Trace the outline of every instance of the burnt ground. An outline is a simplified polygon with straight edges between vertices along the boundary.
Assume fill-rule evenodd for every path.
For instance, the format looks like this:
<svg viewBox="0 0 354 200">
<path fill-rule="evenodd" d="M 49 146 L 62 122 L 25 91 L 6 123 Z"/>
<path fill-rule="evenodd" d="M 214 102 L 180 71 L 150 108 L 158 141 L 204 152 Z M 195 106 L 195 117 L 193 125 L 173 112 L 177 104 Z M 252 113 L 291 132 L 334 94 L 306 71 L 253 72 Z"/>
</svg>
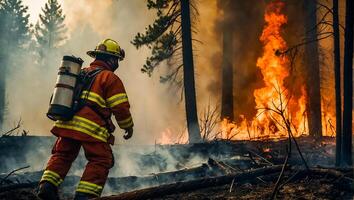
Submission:
<svg viewBox="0 0 354 200">
<path fill-rule="evenodd" d="M 204 159 L 210 158 L 221 161 L 233 167 L 237 166 L 244 170 L 252 168 L 267 167 L 270 163 L 264 162 L 264 158 L 276 165 L 282 165 L 285 157 L 286 139 L 276 141 L 241 141 L 237 142 L 223 141 L 217 141 L 195 145 L 176 145 L 158 146 L 153 153 L 143 153 L 138 155 L 141 166 L 158 169 L 155 174 L 146 176 L 125 176 L 111 177 L 107 182 L 106 188 L 110 188 L 111 192 L 104 195 L 123 194 L 130 191 L 136 191 L 143 188 L 155 187 L 180 181 L 188 181 L 222 175 L 229 173 L 219 169 L 215 170 L 212 166 L 203 164 L 197 167 L 186 170 L 186 162 L 194 156 Z M 303 164 L 293 144 L 292 155 L 288 165 L 297 167 L 291 170 L 286 170 L 275 199 L 353 199 L 353 185 L 348 185 L 348 180 L 352 184 L 353 170 L 346 170 L 339 172 L 351 178 L 337 177 L 330 176 L 326 173 L 318 174 L 308 174 L 300 176 L 293 176 Z M 279 176 L 279 172 L 272 174 L 265 174 L 259 177 L 265 182 L 254 179 L 235 181 L 230 192 L 231 183 L 188 191 L 178 191 L 162 196 L 162 194 L 150 199 L 270 199 L 276 181 Z M 0 199 L 35 199 L 35 189 L 42 171 L 28 171 L 24 173 L 16 173 L 0 185 Z M 334 138 L 324 138 L 320 141 L 307 137 L 297 138 L 301 151 L 310 167 L 321 166 L 327 168 L 333 167 L 334 159 Z M 61 199 L 72 199 L 79 176 L 70 176 L 65 179 L 63 186 L 60 190 Z M 6 160 L 27 156 L 15 151 L 6 152 L 6 146 L 14 143 L 18 144 L 17 138 L 11 138 L 2 141 L 0 156 Z M 167 150 L 176 163 L 175 172 L 166 172 L 166 162 L 163 156 Z M 31 163 L 22 162 L 19 158 L 16 162 L 24 166 Z M 26 145 L 21 145 L 22 148 L 16 148 L 17 151 L 24 149 Z M 36 147 L 34 142 L 31 142 L 31 149 Z M 34 140 L 25 137 L 23 141 Z M 7 189 L 8 185 L 17 189 Z M 236 156 L 241 160 L 232 160 Z M 5 177 L 0 175 L 0 181 Z M 40 151 L 44 154 L 48 150 Z M 50 138 L 49 147 L 52 141 Z M 164 153 L 159 154 L 159 150 Z M 117 167 L 121 167 L 118 162 Z M 146 183 L 143 187 L 142 182 Z"/>
<path fill-rule="evenodd" d="M 255 183 L 249 182 L 241 184 L 234 184 L 230 193 L 231 184 L 220 186 L 202 189 L 196 191 L 169 195 L 159 198 L 152 198 L 155 200 L 169 200 L 186 199 L 195 200 L 222 199 L 253 200 L 270 199 L 274 188 L 274 181 L 266 183 Z M 334 183 L 332 179 L 325 178 L 320 176 L 309 176 L 297 181 L 291 182 L 283 186 L 276 195 L 276 199 L 280 199 L 323 200 L 334 200 L 338 199 L 349 200 L 353 199 L 353 193 L 342 189 L 338 183 Z M 290 174 L 286 174 L 285 179 L 289 178 Z"/>
<path fill-rule="evenodd" d="M 193 200 L 224 199 L 255 200 L 270 199 L 274 186 L 276 176 L 267 177 L 263 177 L 267 183 L 253 182 L 248 182 L 240 184 L 238 183 L 234 183 L 231 189 L 231 184 L 220 186 L 206 188 L 190 192 L 184 192 L 151 199 L 152 200 L 171 200 L 188 199 Z M 349 200 L 353 199 L 353 193 L 345 189 L 341 188 L 340 180 L 335 180 L 332 178 L 313 175 L 311 176 L 307 176 L 295 181 L 291 181 L 280 188 L 275 199 L 323 200 Z M 34 191 L 36 190 L 28 188 L 30 189 L 21 189 L 0 193 L 0 199 L 37 200 Z M 289 179 L 294 173 L 286 173 L 284 179 L 285 180 Z M 60 199 L 72 199 L 69 197 L 63 197 Z"/>
</svg>

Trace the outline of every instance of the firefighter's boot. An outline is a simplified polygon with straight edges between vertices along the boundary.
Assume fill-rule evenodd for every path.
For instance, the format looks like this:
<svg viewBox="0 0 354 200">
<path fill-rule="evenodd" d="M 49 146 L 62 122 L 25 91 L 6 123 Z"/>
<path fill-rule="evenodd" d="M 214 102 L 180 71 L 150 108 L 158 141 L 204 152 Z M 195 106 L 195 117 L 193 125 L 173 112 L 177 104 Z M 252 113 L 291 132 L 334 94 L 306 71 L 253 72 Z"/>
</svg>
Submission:
<svg viewBox="0 0 354 200">
<path fill-rule="evenodd" d="M 74 200 L 86 200 L 90 199 L 97 198 L 97 196 L 92 195 L 80 192 L 76 192 L 75 195 Z"/>
<path fill-rule="evenodd" d="M 39 192 L 38 190 L 37 196 L 42 200 L 59 200 L 58 192 L 58 188 L 54 185 L 53 184 L 46 181 L 45 181 L 41 183 L 39 187 Z"/>
</svg>

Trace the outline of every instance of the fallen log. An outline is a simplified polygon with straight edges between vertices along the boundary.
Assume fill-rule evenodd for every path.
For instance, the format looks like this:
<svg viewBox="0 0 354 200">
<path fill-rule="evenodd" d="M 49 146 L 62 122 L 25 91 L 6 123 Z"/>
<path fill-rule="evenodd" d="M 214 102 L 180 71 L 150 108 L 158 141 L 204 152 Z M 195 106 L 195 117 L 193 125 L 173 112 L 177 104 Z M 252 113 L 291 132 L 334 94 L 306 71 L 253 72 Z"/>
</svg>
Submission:
<svg viewBox="0 0 354 200">
<path fill-rule="evenodd" d="M 234 180 L 237 182 L 241 182 L 255 178 L 263 175 L 276 173 L 281 171 L 283 165 L 276 165 L 268 167 L 248 170 L 244 171 L 246 172 L 240 173 L 231 174 L 215 177 L 207 177 L 195 180 L 189 181 L 184 181 L 153 187 L 120 194 L 120 195 L 97 198 L 103 200 L 139 200 L 152 198 L 164 196 L 176 193 L 186 192 L 200 189 L 215 186 L 219 186 L 229 184 Z"/>
<path fill-rule="evenodd" d="M 120 193 L 129 191 L 136 190 L 143 188 L 156 186 L 181 181 L 186 181 L 208 177 L 212 177 L 235 173 L 230 170 L 230 168 L 227 168 L 224 162 L 232 163 L 231 166 L 235 166 L 236 164 L 241 165 L 248 168 L 253 167 L 249 161 L 249 160 L 237 158 L 227 160 L 219 161 L 210 158 L 207 162 L 195 167 L 191 168 L 187 168 L 175 171 L 166 172 L 154 174 L 149 175 L 140 177 L 134 176 L 110 178 L 107 181 L 107 185 L 111 188 L 113 188 L 115 192 Z"/>
<path fill-rule="evenodd" d="M 333 177 L 338 178 L 343 178 L 353 181 L 353 177 L 346 177 L 345 174 L 340 171 L 335 169 L 325 168 L 312 168 L 311 167 L 310 172 L 318 174 L 327 174 Z M 353 175 L 352 173 L 351 175 Z"/>
<path fill-rule="evenodd" d="M 144 176 L 140 177 L 134 176 L 111 178 L 107 179 L 107 184 L 110 188 L 114 188 L 115 192 L 123 192 L 135 190 L 140 188 L 150 186 L 148 187 L 164 184 L 171 183 L 171 180 L 177 181 L 181 181 L 194 179 L 203 177 L 217 173 L 211 167 L 211 166 L 205 163 L 201 165 L 193 168 L 189 168 L 181 170 L 161 173 L 148 175 L 149 176 Z"/>
</svg>

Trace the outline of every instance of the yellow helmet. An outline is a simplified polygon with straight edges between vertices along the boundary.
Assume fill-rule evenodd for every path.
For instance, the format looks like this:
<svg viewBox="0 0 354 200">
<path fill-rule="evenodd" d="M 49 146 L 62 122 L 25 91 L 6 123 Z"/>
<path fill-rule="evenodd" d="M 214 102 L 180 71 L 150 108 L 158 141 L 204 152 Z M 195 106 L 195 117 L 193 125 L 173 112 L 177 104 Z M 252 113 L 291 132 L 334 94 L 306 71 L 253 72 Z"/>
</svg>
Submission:
<svg viewBox="0 0 354 200">
<path fill-rule="evenodd" d="M 122 50 L 118 43 L 118 42 L 115 41 L 111 39 L 105 39 L 96 46 L 95 50 L 91 51 L 88 51 L 87 53 L 90 57 L 95 58 L 97 54 L 105 54 L 115 56 L 121 61 L 124 59 L 125 55 L 125 53 L 123 49 Z"/>
</svg>

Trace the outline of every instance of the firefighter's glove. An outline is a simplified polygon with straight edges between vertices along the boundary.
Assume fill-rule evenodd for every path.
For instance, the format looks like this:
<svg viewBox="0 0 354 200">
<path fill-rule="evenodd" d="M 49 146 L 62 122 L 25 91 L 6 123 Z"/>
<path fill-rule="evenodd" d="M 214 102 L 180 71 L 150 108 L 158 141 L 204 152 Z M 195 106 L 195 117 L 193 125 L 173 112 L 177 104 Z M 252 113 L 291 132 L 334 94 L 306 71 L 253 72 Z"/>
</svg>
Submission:
<svg viewBox="0 0 354 200">
<path fill-rule="evenodd" d="M 127 140 L 131 138 L 133 134 L 133 127 L 125 129 L 125 133 L 123 137 L 126 141 Z"/>
</svg>

